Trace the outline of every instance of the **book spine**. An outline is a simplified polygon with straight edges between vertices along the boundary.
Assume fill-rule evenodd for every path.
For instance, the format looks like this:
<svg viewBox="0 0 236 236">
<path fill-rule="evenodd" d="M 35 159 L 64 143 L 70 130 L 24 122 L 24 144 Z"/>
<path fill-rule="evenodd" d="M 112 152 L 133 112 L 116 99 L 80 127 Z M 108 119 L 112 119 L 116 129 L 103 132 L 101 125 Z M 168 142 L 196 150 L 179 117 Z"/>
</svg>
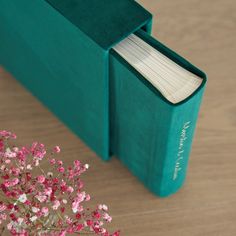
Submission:
<svg viewBox="0 0 236 236">
<path fill-rule="evenodd" d="M 187 170 L 189 158 L 197 120 L 202 97 L 203 92 L 204 88 L 201 88 L 194 96 L 184 103 L 173 107 L 172 111 L 169 112 L 171 117 L 168 131 L 164 130 L 157 130 L 160 137 L 162 136 L 165 140 L 165 147 L 163 147 L 159 153 L 158 151 L 154 154 L 156 155 L 152 163 L 153 167 L 152 175 L 150 177 L 149 181 L 149 185 L 154 192 L 161 197 L 165 197 L 174 193 L 180 189 L 184 182 L 186 177 Z M 161 175 L 160 172 L 160 165 L 162 165 L 161 168 Z"/>
</svg>

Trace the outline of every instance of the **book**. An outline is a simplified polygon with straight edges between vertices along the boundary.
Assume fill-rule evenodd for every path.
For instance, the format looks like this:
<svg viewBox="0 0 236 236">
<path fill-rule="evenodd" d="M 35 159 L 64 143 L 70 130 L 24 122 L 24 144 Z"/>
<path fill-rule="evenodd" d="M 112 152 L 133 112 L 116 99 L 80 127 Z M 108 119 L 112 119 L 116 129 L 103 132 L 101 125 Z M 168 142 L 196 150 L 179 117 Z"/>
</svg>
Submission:
<svg viewBox="0 0 236 236">
<path fill-rule="evenodd" d="M 163 197 L 169 196 L 181 188 L 185 180 L 190 152 L 200 106 L 206 82 L 206 75 L 187 61 L 141 30 L 136 33 L 128 37 L 113 48 L 110 58 L 110 73 L 111 145 L 112 152 L 127 166 L 129 170 L 143 182 L 147 188 L 157 195 Z"/>
<path fill-rule="evenodd" d="M 80 0 L 43 0 L 39 1 L 23 0 L 0 0 L 0 63 L 22 84 L 94 151 L 104 160 L 108 160 L 110 156 L 109 149 L 109 93 L 108 89 L 109 79 L 109 51 L 112 46 L 119 42 L 130 34 L 141 28 L 150 33 L 151 28 L 152 15 L 133 0 L 121 0 L 117 1 L 103 0 L 92 0 L 88 1 Z"/>
</svg>

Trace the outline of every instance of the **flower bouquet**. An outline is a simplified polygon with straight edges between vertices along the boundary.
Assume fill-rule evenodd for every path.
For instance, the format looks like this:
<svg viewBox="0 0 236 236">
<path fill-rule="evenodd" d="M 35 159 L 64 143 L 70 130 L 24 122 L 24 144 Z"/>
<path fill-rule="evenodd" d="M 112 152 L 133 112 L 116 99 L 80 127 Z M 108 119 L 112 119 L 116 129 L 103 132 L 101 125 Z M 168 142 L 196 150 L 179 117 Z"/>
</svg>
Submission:
<svg viewBox="0 0 236 236">
<path fill-rule="evenodd" d="M 2 236 L 7 229 L 11 235 L 20 236 L 55 236 L 93 234 L 104 236 L 119 236 L 119 230 L 112 234 L 105 229 L 104 224 L 113 220 L 108 213 L 108 207 L 103 204 L 98 205 L 93 211 L 84 206 L 90 199 L 90 195 L 83 191 L 83 183 L 80 177 L 89 168 L 88 164 L 83 164 L 79 161 L 74 161 L 72 166 L 65 166 L 62 160 L 55 158 L 55 155 L 60 152 L 60 148 L 56 145 L 51 152 L 47 153 L 44 145 L 36 142 L 29 146 L 18 147 L 11 145 L 12 139 L 16 139 L 16 135 L 7 131 L 0 131 L 0 223 L 3 227 L 0 233 Z M 43 167 L 46 163 L 47 169 Z"/>
</svg>

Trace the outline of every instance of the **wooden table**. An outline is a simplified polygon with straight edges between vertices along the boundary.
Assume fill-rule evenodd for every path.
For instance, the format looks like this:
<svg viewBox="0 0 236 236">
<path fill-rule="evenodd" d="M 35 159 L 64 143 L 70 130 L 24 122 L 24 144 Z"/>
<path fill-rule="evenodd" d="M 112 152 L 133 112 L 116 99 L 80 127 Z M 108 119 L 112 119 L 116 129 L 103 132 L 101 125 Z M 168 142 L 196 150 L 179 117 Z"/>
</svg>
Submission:
<svg viewBox="0 0 236 236">
<path fill-rule="evenodd" d="M 138 182 L 118 160 L 114 159 L 107 163 L 103 162 L 44 107 L 4 70 L 0 68 L 0 129 L 12 130 L 18 134 L 18 144 L 25 144 L 38 140 L 51 147 L 59 143 L 62 148 L 62 158 L 69 162 L 78 159 L 91 165 L 90 171 L 84 176 L 84 180 L 87 184 L 86 190 L 93 195 L 92 203 L 106 202 L 110 207 L 110 211 L 114 219 L 111 229 L 120 228 L 125 236 L 230 236 L 236 235 L 236 85 L 236 17 L 235 13 L 236 5 L 235 0 L 178 0 L 174 1 L 158 0 L 142 0 L 141 3 L 154 14 L 154 36 L 207 72 L 209 80 L 200 115 L 192 151 L 187 181 L 185 185 L 177 194 L 165 199 L 155 197 Z"/>
</svg>

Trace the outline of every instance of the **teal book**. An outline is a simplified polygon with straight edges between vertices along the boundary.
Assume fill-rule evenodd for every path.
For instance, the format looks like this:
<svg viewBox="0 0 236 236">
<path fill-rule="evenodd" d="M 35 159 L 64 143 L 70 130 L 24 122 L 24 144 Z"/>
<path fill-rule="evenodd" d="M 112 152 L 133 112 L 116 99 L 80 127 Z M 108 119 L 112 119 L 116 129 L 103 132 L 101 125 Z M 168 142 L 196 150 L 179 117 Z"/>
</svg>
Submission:
<svg viewBox="0 0 236 236">
<path fill-rule="evenodd" d="M 104 160 L 110 159 L 109 114 L 109 52 L 112 47 L 130 34 L 140 29 L 150 32 L 152 17 L 150 13 L 133 0 L 121 0 L 117 1 L 103 0 L 46 0 L 0 0 L 0 63 L 21 83 L 62 121 Z"/>
<path fill-rule="evenodd" d="M 143 182 L 145 186 L 158 196 L 165 197 L 176 192 L 183 184 L 186 176 L 189 157 L 199 110 L 206 82 L 206 75 L 194 66 L 145 32 L 141 30 L 129 37 L 115 47 L 110 56 L 110 101 L 111 117 L 110 121 L 111 127 L 111 150 L 128 168 L 137 177 Z"/>
</svg>

